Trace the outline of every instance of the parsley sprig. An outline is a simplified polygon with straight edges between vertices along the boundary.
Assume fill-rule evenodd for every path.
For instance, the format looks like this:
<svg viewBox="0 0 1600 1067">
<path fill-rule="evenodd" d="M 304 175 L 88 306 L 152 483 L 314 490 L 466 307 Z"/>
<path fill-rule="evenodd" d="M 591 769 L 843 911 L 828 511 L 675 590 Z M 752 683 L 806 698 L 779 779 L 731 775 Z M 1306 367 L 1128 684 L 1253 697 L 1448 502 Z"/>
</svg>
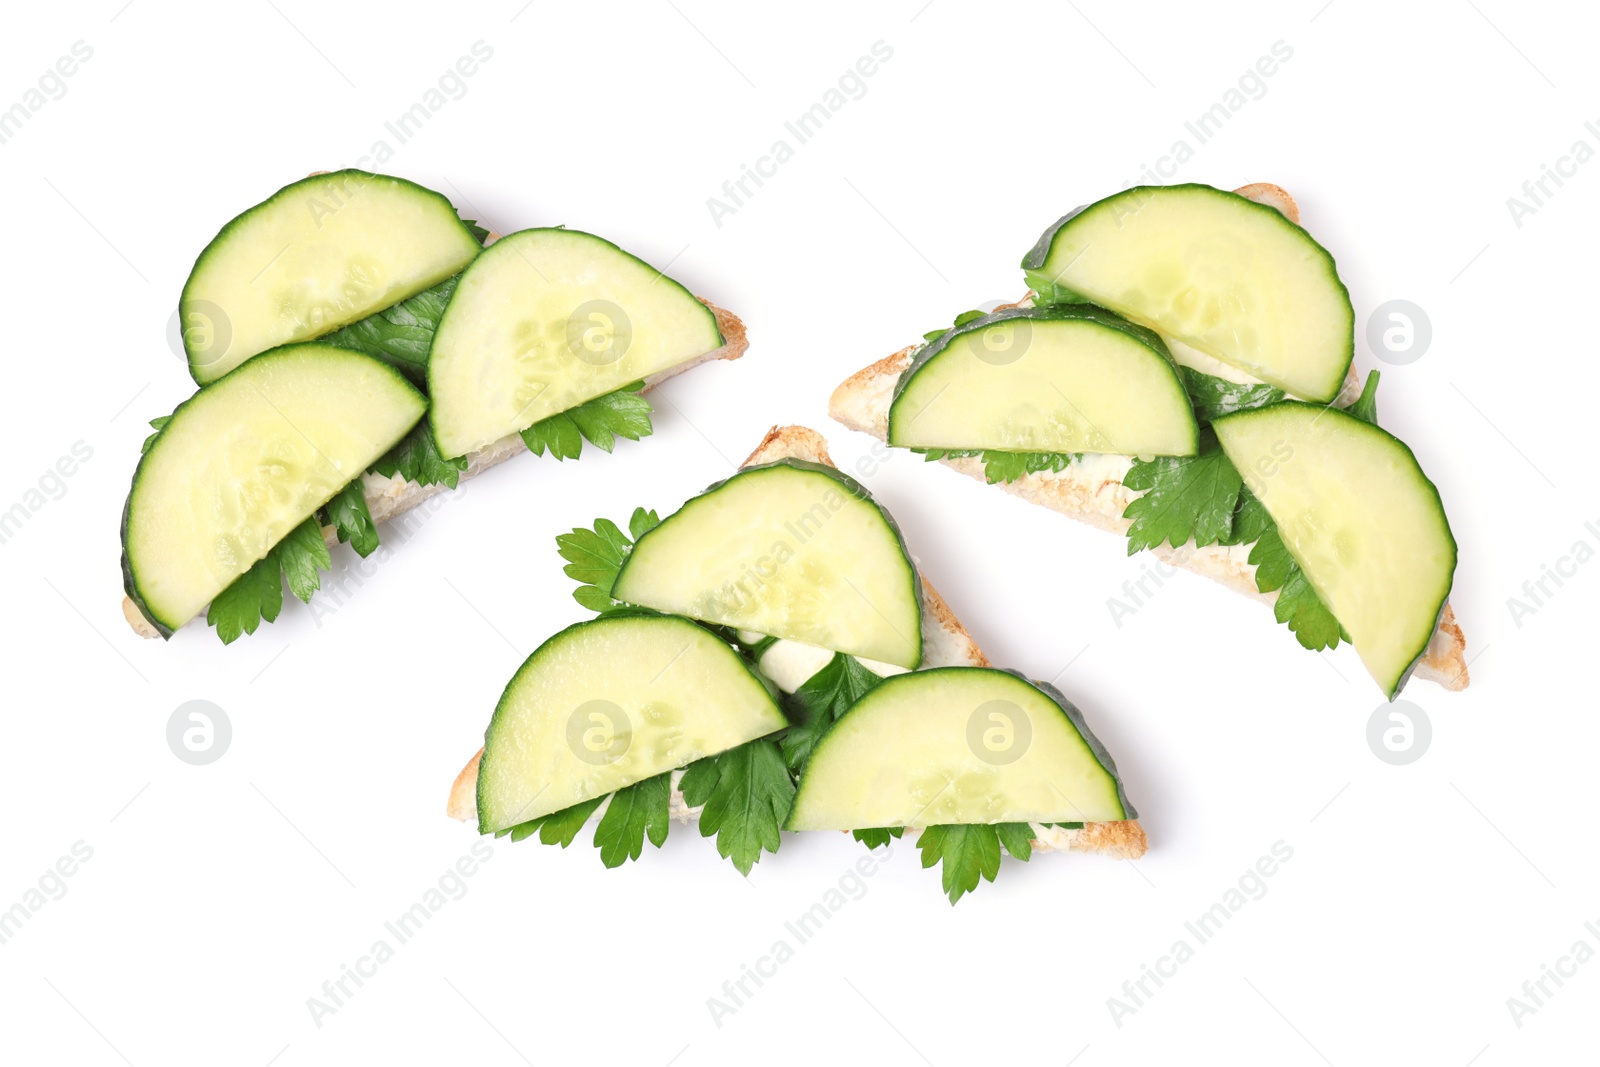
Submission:
<svg viewBox="0 0 1600 1067">
<path fill-rule="evenodd" d="M 282 611 L 284 583 L 297 598 L 308 604 L 321 585 L 320 572 L 332 569 L 331 555 L 322 533 L 324 524 L 333 527 L 340 542 L 349 542 L 362 557 L 368 556 L 379 547 L 379 535 L 365 500 L 362 481 L 359 477 L 347 485 L 319 511 L 294 528 L 261 559 L 214 598 L 207 612 L 207 620 L 224 644 L 229 644 L 242 635 L 255 633 L 262 622 L 273 623 Z"/>
<path fill-rule="evenodd" d="M 379 547 L 380 541 L 375 522 L 366 503 L 363 480 L 357 477 L 325 505 L 319 515 L 323 523 L 334 528 L 340 543 L 349 543 L 363 559 L 369 556 Z"/>
<path fill-rule="evenodd" d="M 791 809 L 797 789 L 778 744 L 768 739 L 758 739 L 688 765 L 679 786 L 689 806 L 703 806 L 699 819 L 700 833 L 706 837 L 715 835 L 718 852 L 746 876 L 764 851 L 776 853 L 781 843 L 780 830 Z"/>
<path fill-rule="evenodd" d="M 613 451 L 617 437 L 635 441 L 654 433 L 650 417 L 653 407 L 641 394 L 645 384 L 641 380 L 535 423 L 520 434 L 533 455 L 542 455 L 547 451 L 557 461 L 580 458 L 585 440 L 607 453 Z"/>
<path fill-rule="evenodd" d="M 1129 554 L 1166 543 L 1177 549 L 1192 539 L 1197 546 L 1232 543 L 1233 519 L 1243 481 L 1239 472 L 1224 454 L 1213 431 L 1208 427 L 1200 433 L 1198 452 L 1193 456 L 1159 457 L 1146 461 L 1136 459 L 1122 481 L 1127 488 L 1144 494 L 1130 501 L 1123 514 L 1132 522 L 1127 532 Z"/>
<path fill-rule="evenodd" d="M 785 710 L 792 724 L 779 738 L 778 743 L 787 765 L 794 774 L 800 774 L 822 736 L 843 713 L 883 679 L 863 666 L 852 656 L 837 652 L 824 667 L 784 699 Z"/>
<path fill-rule="evenodd" d="M 579 527 L 556 537 L 559 555 L 567 561 L 563 572 L 580 583 L 572 596 L 587 610 L 603 613 L 619 605 L 610 595 L 624 560 L 633 543 L 661 521 L 654 511 L 636 508 L 628 523 L 628 532 L 624 533 L 612 520 L 601 518 L 596 520 L 592 529 Z"/>
<path fill-rule="evenodd" d="M 572 843 L 592 815 L 604 803 L 606 807 L 596 825 L 593 840 L 604 866 L 614 868 L 640 857 L 646 838 L 657 848 L 664 844 L 670 828 L 670 773 L 663 773 L 636 783 L 606 796 L 595 798 L 497 832 L 496 837 L 509 836 L 514 843 L 537 835 L 541 843 L 566 848 Z"/>
<path fill-rule="evenodd" d="M 1026 474 L 1044 472 L 1059 472 L 1065 470 L 1079 454 L 1041 452 L 1018 452 L 990 450 L 927 449 L 915 448 L 911 451 L 924 455 L 926 462 L 954 458 L 979 457 L 984 464 L 987 484 L 1015 482 Z"/>
<path fill-rule="evenodd" d="M 439 450 L 431 426 L 431 415 L 427 415 L 398 443 L 387 453 L 374 462 L 370 470 L 392 478 L 397 476 L 422 486 L 441 484 L 450 489 L 456 488 L 461 474 L 467 470 L 469 463 L 467 455 L 446 459 Z"/>
<path fill-rule="evenodd" d="M 458 273 L 428 289 L 321 338 L 324 342 L 356 350 L 386 361 L 407 375 L 414 383 L 425 387 L 428 357 L 434 335 L 460 279 Z M 482 245 L 490 232 L 473 220 L 463 218 L 462 222 Z"/>
<path fill-rule="evenodd" d="M 942 886 L 953 906 L 963 895 L 974 891 L 983 879 L 993 883 L 1000 869 L 1002 845 L 1007 853 L 1022 861 L 1030 860 L 1032 850 L 1032 829 L 1027 823 L 1003 823 L 999 824 L 968 824 L 934 825 L 924 828 L 916 842 L 925 869 L 940 863 Z"/>
<path fill-rule="evenodd" d="M 383 360 L 401 371 L 416 384 L 425 386 L 429 351 L 440 320 L 461 276 L 455 275 L 428 289 L 321 338 L 322 342 L 356 350 Z"/>
<path fill-rule="evenodd" d="M 1132 521 L 1128 533 L 1128 553 L 1165 544 L 1178 549 L 1192 539 L 1196 545 L 1252 545 L 1247 561 L 1256 567 L 1255 578 L 1259 592 L 1277 592 L 1274 608 L 1276 620 L 1288 626 L 1302 646 L 1313 651 L 1335 647 L 1347 634 L 1296 563 L 1271 518 L 1218 445 L 1209 421 L 1235 411 L 1257 408 L 1284 399 L 1284 393 L 1270 386 L 1233 383 L 1186 368 L 1180 368 L 1199 419 L 1205 423 L 1197 456 L 1164 457 L 1148 461 L 1135 460 L 1123 482 L 1130 489 L 1144 491 L 1123 512 Z M 1376 392 L 1380 374 L 1371 371 L 1360 396 L 1346 411 L 1376 425 Z"/>
<path fill-rule="evenodd" d="M 1059 283 L 1043 272 L 1028 269 L 1025 273 L 1025 282 L 1035 295 L 1035 306 L 1047 306 L 1063 304 L 1096 303 L 1086 296 Z"/>
<path fill-rule="evenodd" d="M 214 598 L 207 612 L 207 623 L 214 627 L 224 644 L 231 643 L 243 634 L 253 634 L 263 620 L 270 623 L 278 617 L 283 604 L 283 585 L 286 581 L 292 593 L 306 603 L 320 587 L 320 571 L 331 569 L 331 558 L 317 519 L 314 515 L 296 527 L 248 570 Z"/>
</svg>

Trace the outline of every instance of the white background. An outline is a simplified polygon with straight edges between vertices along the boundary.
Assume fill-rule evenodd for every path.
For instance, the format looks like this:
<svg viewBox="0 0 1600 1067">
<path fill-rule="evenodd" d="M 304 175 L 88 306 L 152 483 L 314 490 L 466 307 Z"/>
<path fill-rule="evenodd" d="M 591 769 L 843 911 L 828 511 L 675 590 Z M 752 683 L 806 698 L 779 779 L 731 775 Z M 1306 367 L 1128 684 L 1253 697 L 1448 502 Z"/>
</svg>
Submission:
<svg viewBox="0 0 1600 1067">
<path fill-rule="evenodd" d="M 735 4 L 386 3 L 379 15 L 298 0 L 213 5 L 107 0 L 12 10 L 0 42 L 0 108 L 14 103 L 80 39 L 94 54 L 0 151 L 8 359 L 0 511 L 20 501 L 79 440 L 94 454 L 1 550 L 7 729 L 0 760 L 0 910 L 18 901 L 79 840 L 94 854 L 0 951 L 0 1059 L 81 1064 L 542 1063 L 1160 1063 L 1177 1061 L 1500 1064 L 1591 1058 L 1600 963 L 1586 964 L 1518 1027 L 1505 1003 L 1600 921 L 1594 830 L 1595 701 L 1578 670 L 1592 656 L 1597 564 L 1586 563 L 1519 625 L 1507 601 L 1582 540 L 1600 547 L 1591 447 L 1597 374 L 1590 331 L 1600 163 L 1586 164 L 1518 227 L 1505 201 L 1592 131 L 1594 22 L 1572 6 L 1471 2 L 1193 5 L 816 3 L 757 12 Z M 1396 298 L 1426 309 L 1434 340 L 1417 363 L 1385 368 L 1379 411 L 1440 486 L 1462 554 L 1452 601 L 1467 637 L 1473 685 L 1458 695 L 1418 681 L 1405 692 L 1433 721 L 1432 748 L 1410 767 L 1380 763 L 1364 737 L 1380 695 L 1349 652 L 1308 654 L 1257 605 L 1185 573 L 1118 628 L 1105 603 L 1146 565 L 1115 539 L 901 453 L 864 479 L 900 522 L 921 565 L 995 662 L 1059 681 L 1114 752 L 1153 846 L 1138 864 L 1068 855 L 1015 864 L 953 909 L 907 846 L 720 1027 L 706 1006 L 842 876 L 862 851 L 841 836 L 791 837 L 745 881 L 690 829 L 621 871 L 604 871 L 586 836 L 569 851 L 501 841 L 466 889 L 319 1027 L 306 1006 L 473 845 L 473 831 L 444 817 L 444 799 L 508 676 L 540 639 L 581 616 L 552 543 L 557 532 L 645 504 L 666 511 L 731 469 L 775 422 L 817 427 L 847 468 L 873 444 L 826 418 L 834 384 L 969 307 L 1022 293 L 1019 258 L 1052 219 L 1131 182 L 1180 138 L 1195 150 L 1177 180 L 1282 183 L 1336 259 L 1357 308 L 1357 367 L 1378 366 L 1362 335 L 1373 307 Z M 224 220 L 308 171 L 357 163 L 381 139 L 395 152 L 382 168 L 436 188 L 500 231 L 559 222 L 607 235 L 745 318 L 753 345 L 744 361 L 705 367 L 660 389 L 654 438 L 565 466 L 524 456 L 470 484 L 331 616 L 290 602 L 279 622 L 225 649 L 202 624 L 164 644 L 135 638 L 119 616 L 118 517 L 145 426 L 193 388 L 165 337 L 188 265 Z M 822 130 L 719 227 L 706 206 L 880 40 L 894 53 Z M 164 741 L 169 714 L 190 698 L 217 702 L 233 721 L 232 747 L 210 767 L 180 763 Z M 1208 944 L 1184 930 L 1280 840 L 1294 855 Z M 408 143 L 385 131 L 480 39 L 494 54 Z M 1185 130 L 1280 40 L 1294 53 L 1206 144 Z M 1119 1026 L 1106 1003 L 1182 937 L 1196 955 Z"/>
</svg>

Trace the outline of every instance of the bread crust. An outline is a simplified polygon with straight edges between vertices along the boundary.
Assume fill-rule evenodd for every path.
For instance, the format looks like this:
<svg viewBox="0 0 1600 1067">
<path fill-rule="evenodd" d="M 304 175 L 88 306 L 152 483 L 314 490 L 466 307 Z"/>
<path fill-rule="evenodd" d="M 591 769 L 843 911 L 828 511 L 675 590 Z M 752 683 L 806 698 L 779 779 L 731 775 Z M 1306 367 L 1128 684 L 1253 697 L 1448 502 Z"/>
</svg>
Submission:
<svg viewBox="0 0 1600 1067">
<path fill-rule="evenodd" d="M 1065 471 L 1027 474 L 1000 487 L 1012 494 L 1107 532 L 1124 535 L 1131 523 L 1121 515 L 1135 494 L 1124 486 L 1117 471 L 1084 471 L 1074 465 Z M 853 374 L 835 389 L 828 404 L 831 417 L 847 427 L 886 441 L 889 408 L 896 383 L 919 346 L 913 345 L 894 353 Z M 1150 550 L 1163 562 L 1199 573 L 1265 604 L 1273 604 L 1278 592 L 1262 593 L 1256 587 L 1254 567 L 1247 562 L 1248 546 L 1195 546 L 1192 542 L 1178 549 L 1166 545 Z M 1447 690 L 1458 691 L 1469 685 L 1464 636 L 1449 604 L 1445 604 L 1435 631 L 1412 676 L 1437 683 Z M 1279 186 L 1257 182 L 1234 191 L 1251 199 L 1273 207 L 1298 224 L 1300 212 L 1292 197 Z M 940 460 L 944 464 L 981 481 L 987 481 L 983 463 L 974 457 Z M 1353 369 L 1343 394 L 1353 399 L 1359 387 Z"/>
<path fill-rule="evenodd" d="M 375 524 L 387 522 L 409 511 L 448 487 L 439 484 L 423 486 L 399 477 L 385 476 L 368 471 L 363 477 L 364 496 Z M 737 316 L 703 298 L 697 298 L 712 311 L 724 341 L 722 346 L 691 361 L 662 371 L 645 379 L 645 390 L 709 361 L 739 359 L 748 349 L 747 328 Z M 461 473 L 458 482 L 468 480 L 526 450 L 526 446 L 519 434 L 511 434 L 470 454 L 467 469 Z M 128 597 L 124 596 L 122 606 L 124 616 L 135 633 L 148 639 L 161 636 Z M 332 547 L 338 543 L 334 528 L 324 527 L 324 540 Z"/>
<path fill-rule="evenodd" d="M 992 665 L 950 608 L 926 578 L 922 576 L 924 657 L 925 666 L 959 665 L 985 667 Z M 1147 837 L 1137 819 L 1103 823 L 1087 823 L 1081 829 L 1043 828 L 1033 843 L 1037 850 L 1097 852 L 1118 858 L 1135 859 L 1146 853 Z M 823 436 L 803 426 L 774 426 L 741 466 L 746 467 L 789 457 L 834 467 Z M 476 778 L 483 751 L 481 747 L 456 776 L 445 807 L 449 817 L 464 821 L 476 821 Z M 686 805 L 678 788 L 675 774 L 671 799 L 672 816 L 684 822 L 697 817 L 699 809 Z"/>
</svg>

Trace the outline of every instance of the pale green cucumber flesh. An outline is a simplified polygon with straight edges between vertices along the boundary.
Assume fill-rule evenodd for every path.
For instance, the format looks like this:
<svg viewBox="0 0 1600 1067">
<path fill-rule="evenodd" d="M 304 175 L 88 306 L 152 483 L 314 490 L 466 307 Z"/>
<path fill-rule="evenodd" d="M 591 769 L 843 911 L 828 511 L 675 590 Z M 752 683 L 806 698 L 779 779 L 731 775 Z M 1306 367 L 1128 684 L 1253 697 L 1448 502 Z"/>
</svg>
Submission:
<svg viewBox="0 0 1600 1067">
<path fill-rule="evenodd" d="M 207 603 L 411 430 L 426 410 L 426 400 L 397 370 L 371 356 L 315 342 L 287 346 L 265 353 L 204 388 L 177 408 L 139 463 L 127 503 L 123 531 L 125 581 L 130 595 L 157 628 L 170 633 L 196 615 Z"/>
<path fill-rule="evenodd" d="M 1353 309 L 1330 253 L 1274 208 L 1208 186 L 1188 185 L 1132 188 L 1078 210 L 1050 228 L 1024 260 L 1023 267 L 1106 308 L 1211 355 L 1295 395 L 1320 402 L 1332 401 L 1342 387 L 1353 353 Z"/>
<path fill-rule="evenodd" d="M 441 451 L 447 457 L 463 455 L 557 413 L 712 352 L 723 344 L 714 314 L 682 286 L 611 243 L 589 234 L 565 229 L 530 229 L 506 236 L 489 247 L 463 275 L 435 335 L 428 366 L 432 426 Z"/>
<path fill-rule="evenodd" d="M 789 724 L 769 692 L 734 650 L 706 628 L 682 618 L 623 613 L 576 624 L 550 638 L 529 657 L 507 686 L 487 730 L 476 785 L 480 830 L 487 834 L 565 809 L 783 729 Z"/>
<path fill-rule="evenodd" d="M 1017 308 L 990 314 L 948 332 L 925 347 L 898 382 L 888 422 L 888 443 L 901 447 L 1137 455 L 1193 455 L 1197 448 L 1198 428 L 1185 388 L 1159 337 L 1097 308 L 1079 305 L 1053 308 Z"/>
<path fill-rule="evenodd" d="M 999 669 L 949 666 L 887 678 L 845 712 L 822 739 L 807 763 L 786 828 L 793 830 L 834 830 L 971 823 L 1114 821 L 1136 817 L 1122 793 L 1113 761 L 1087 728 L 1077 710 L 1058 693 Z"/>
<path fill-rule="evenodd" d="M 638 540 L 624 562 L 611 594 L 618 600 L 910 668 L 921 660 L 921 584 L 894 523 L 862 487 L 833 469 L 792 459 L 744 470 L 693 499 Z"/>
<path fill-rule="evenodd" d="M 1339 410 L 1289 401 L 1219 418 L 1214 424 L 1221 447 L 1269 512 L 1287 549 L 1348 635 L 1369 672 L 1392 700 L 1429 644 L 1452 584 L 1458 552 L 1438 493 L 1407 446 L 1380 428 Z"/>
<path fill-rule="evenodd" d="M 192 376 L 202 384 L 215 380 L 254 355 L 280 345 L 317 338 L 414 295 L 461 271 L 482 248 L 444 196 L 405 180 L 346 169 L 297 181 L 230 221 L 201 252 L 184 287 L 179 317 Z"/>
</svg>

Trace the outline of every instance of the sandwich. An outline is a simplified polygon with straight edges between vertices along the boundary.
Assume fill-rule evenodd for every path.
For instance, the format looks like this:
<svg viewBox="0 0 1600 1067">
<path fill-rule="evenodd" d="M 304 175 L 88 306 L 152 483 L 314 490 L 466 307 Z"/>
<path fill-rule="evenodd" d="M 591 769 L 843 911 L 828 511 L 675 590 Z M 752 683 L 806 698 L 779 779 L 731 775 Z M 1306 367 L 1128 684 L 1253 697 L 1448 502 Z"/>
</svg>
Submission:
<svg viewBox="0 0 1600 1067">
<path fill-rule="evenodd" d="M 1129 553 L 1148 549 L 1166 564 L 1196 572 L 1269 605 L 1305 648 L 1319 650 L 1350 642 L 1387 699 L 1393 700 L 1413 675 L 1457 691 L 1468 684 L 1464 637 L 1448 602 L 1457 550 L 1440 496 L 1410 448 L 1378 424 L 1377 370 L 1362 380 L 1353 372 L 1353 310 L 1331 255 L 1302 228 L 1294 200 L 1278 186 L 1258 184 L 1227 192 L 1202 185 L 1135 187 L 1079 209 L 1051 225 L 1023 259 L 1027 296 L 988 313 L 974 311 L 849 377 L 832 394 L 829 413 L 839 422 L 1126 539 Z"/>
<path fill-rule="evenodd" d="M 536 649 L 505 689 L 478 751 L 454 778 L 446 812 L 485 833 L 567 847 L 590 822 L 603 863 L 615 867 L 664 842 L 671 822 L 695 822 L 742 874 L 781 844 L 781 831 L 844 830 L 870 849 L 913 834 L 925 868 L 940 864 L 943 890 L 953 903 L 999 873 L 1002 853 L 1027 861 L 1034 851 L 1080 851 L 1133 860 L 1146 851 L 1146 838 L 1111 758 L 1076 707 L 1052 687 L 992 666 L 912 559 L 897 525 L 863 487 L 834 468 L 822 437 L 807 428 L 775 427 L 737 471 L 664 518 L 640 507 L 625 526 L 605 520 L 557 539 L 578 602 L 598 616 L 561 631 Z"/>
<path fill-rule="evenodd" d="M 740 320 L 603 238 L 562 227 L 527 229 L 501 237 L 460 216 L 445 196 L 399 178 L 346 169 L 298 180 L 229 222 L 202 251 L 182 291 L 180 319 L 187 363 L 198 390 L 172 413 L 154 420 L 135 472 L 122 521 L 124 616 L 141 636 L 166 638 L 203 613 L 225 644 L 278 617 L 283 585 L 308 602 L 331 564 L 330 547 L 346 541 L 363 557 L 378 549 L 379 525 L 524 450 L 561 460 L 581 458 L 586 443 L 609 453 L 619 439 L 638 440 L 652 431 L 647 388 L 710 359 L 738 359 L 748 347 Z"/>
</svg>

